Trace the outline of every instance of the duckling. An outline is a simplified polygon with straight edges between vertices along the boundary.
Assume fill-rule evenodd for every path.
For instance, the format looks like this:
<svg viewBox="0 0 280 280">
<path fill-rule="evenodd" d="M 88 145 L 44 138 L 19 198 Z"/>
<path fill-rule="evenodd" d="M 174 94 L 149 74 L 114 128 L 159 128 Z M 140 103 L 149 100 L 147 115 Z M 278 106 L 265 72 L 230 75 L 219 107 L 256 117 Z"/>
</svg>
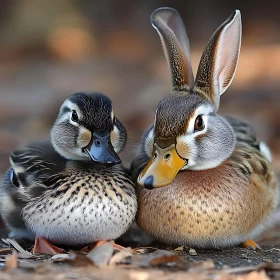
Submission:
<svg viewBox="0 0 280 280">
<path fill-rule="evenodd" d="M 156 110 L 154 124 L 144 133 L 139 151 L 131 165 L 131 175 L 140 187 L 138 203 L 139 205 L 137 222 L 145 231 L 165 243 L 204 248 L 217 248 L 233 246 L 242 243 L 246 246 L 256 248 L 257 244 L 252 239 L 263 231 L 278 203 L 278 183 L 272 167 L 269 149 L 264 143 L 259 141 L 254 131 L 248 123 L 233 118 L 220 116 L 218 112 L 220 97 L 230 85 L 235 74 L 241 45 L 241 16 L 237 9 L 216 31 L 211 38 L 201 58 L 196 77 L 194 81 L 190 59 L 189 44 L 182 18 L 176 10 L 169 8 L 159 8 L 151 16 L 152 24 L 159 34 L 170 69 L 172 81 L 172 94 L 161 101 Z"/>
<path fill-rule="evenodd" d="M 125 128 L 115 116 L 111 100 L 101 93 L 76 93 L 67 98 L 60 108 L 58 116 L 51 130 L 51 140 L 43 143 L 34 143 L 12 153 L 10 158 L 11 168 L 7 171 L 0 192 L 0 209 L 2 218 L 10 232 L 9 236 L 13 238 L 23 238 L 32 240 L 36 238 L 34 252 L 38 252 L 54 254 L 62 250 L 50 243 L 72 246 L 77 246 L 91 243 L 102 240 L 114 240 L 124 233 L 134 220 L 137 208 L 137 202 L 133 183 L 122 167 L 118 153 L 124 148 L 127 136 Z"/>
</svg>

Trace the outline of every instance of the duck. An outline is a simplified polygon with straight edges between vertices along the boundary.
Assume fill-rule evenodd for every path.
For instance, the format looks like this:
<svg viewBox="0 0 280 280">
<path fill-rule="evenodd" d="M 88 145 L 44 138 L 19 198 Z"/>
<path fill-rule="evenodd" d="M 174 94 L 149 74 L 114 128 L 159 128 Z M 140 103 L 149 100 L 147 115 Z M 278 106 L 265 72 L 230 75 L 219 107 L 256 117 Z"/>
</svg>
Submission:
<svg viewBox="0 0 280 280">
<path fill-rule="evenodd" d="M 240 52 L 242 28 L 240 11 L 236 10 L 213 34 L 202 55 L 195 80 L 192 70 L 189 43 L 183 20 L 177 10 L 166 7 L 154 10 L 150 21 L 159 35 L 170 70 L 172 86 L 171 94 L 163 99 L 157 107 L 153 124 L 144 133 L 137 153 L 131 165 L 130 174 L 137 185 L 138 205 L 137 223 L 145 231 L 160 241 L 171 245 L 188 246 L 195 248 L 220 248 L 236 246 L 240 244 L 255 249 L 260 248 L 254 240 L 268 226 L 273 222 L 271 217 L 278 205 L 279 189 L 277 178 L 272 166 L 271 153 L 267 145 L 259 140 L 251 125 L 244 121 L 235 118 L 221 116 L 218 112 L 221 96 L 231 84 L 236 71 Z"/>
<path fill-rule="evenodd" d="M 97 92 L 78 92 L 67 98 L 61 106 L 56 120 L 50 132 L 50 140 L 43 142 L 30 144 L 23 148 L 13 152 L 10 157 L 11 166 L 5 175 L 0 192 L 0 210 L 1 216 L 8 230 L 10 238 L 35 240 L 34 253 L 41 253 L 54 254 L 61 253 L 63 249 L 56 245 L 79 246 L 115 239 L 125 233 L 135 218 L 137 207 L 137 202 L 133 182 L 122 166 L 118 153 L 122 151 L 126 143 L 127 135 L 124 127 L 115 115 L 112 102 L 107 96 Z"/>
</svg>

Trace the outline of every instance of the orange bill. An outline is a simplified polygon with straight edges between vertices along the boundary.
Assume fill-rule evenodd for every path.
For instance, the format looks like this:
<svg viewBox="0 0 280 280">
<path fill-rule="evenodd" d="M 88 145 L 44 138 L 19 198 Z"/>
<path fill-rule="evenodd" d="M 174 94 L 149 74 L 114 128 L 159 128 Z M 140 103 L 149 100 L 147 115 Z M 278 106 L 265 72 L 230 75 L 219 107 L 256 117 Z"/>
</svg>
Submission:
<svg viewBox="0 0 280 280">
<path fill-rule="evenodd" d="M 157 144 L 154 144 L 154 149 L 152 157 L 150 161 L 144 169 L 139 176 L 137 181 L 140 186 L 150 189 L 155 188 L 162 187 L 167 185 L 171 183 L 174 179 L 179 171 L 187 164 L 187 160 L 182 159 L 177 152 L 174 144 L 164 149 L 160 148 Z"/>
</svg>

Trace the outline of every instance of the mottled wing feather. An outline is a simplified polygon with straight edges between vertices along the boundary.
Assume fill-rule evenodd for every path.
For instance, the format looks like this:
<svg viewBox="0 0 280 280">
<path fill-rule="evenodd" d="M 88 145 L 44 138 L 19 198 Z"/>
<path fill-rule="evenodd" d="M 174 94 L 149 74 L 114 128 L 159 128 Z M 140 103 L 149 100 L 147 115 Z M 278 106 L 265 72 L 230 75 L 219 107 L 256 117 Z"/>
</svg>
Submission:
<svg viewBox="0 0 280 280">
<path fill-rule="evenodd" d="M 260 148 L 260 142 L 256 135 L 256 134 L 252 127 L 247 123 L 231 117 L 225 117 L 235 131 L 237 141 L 235 150 L 230 159 L 229 163 L 233 165 L 233 169 L 241 171 L 244 175 L 250 176 L 250 180 L 259 188 L 264 189 L 269 192 L 277 193 L 278 184 L 276 176 L 271 164 L 265 156 Z M 276 207 L 277 199 L 271 202 L 273 207 Z"/>
<path fill-rule="evenodd" d="M 225 117 L 225 118 L 229 123 L 232 127 L 235 133 L 236 137 L 237 143 L 240 142 L 246 143 L 251 146 L 259 150 L 260 150 L 260 145 L 259 147 L 260 142 L 253 128 L 247 123 L 243 121 L 230 117 Z"/>
<path fill-rule="evenodd" d="M 32 188 L 32 193 L 34 190 L 34 194 L 40 194 L 42 189 L 53 185 L 53 183 L 55 180 L 55 176 L 65 169 L 66 160 L 57 153 L 53 148 L 50 142 L 44 142 L 30 145 L 21 150 L 17 150 L 11 154 L 11 165 L 13 172 L 13 182 L 19 182 L 20 186 L 26 189 Z"/>
</svg>

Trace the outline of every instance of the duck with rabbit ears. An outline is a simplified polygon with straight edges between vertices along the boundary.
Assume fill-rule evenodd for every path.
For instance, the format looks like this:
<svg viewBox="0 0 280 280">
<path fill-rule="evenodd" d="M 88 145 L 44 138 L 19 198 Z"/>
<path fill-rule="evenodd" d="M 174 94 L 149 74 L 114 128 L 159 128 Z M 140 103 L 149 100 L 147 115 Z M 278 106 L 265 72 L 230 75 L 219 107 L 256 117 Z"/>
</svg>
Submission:
<svg viewBox="0 0 280 280">
<path fill-rule="evenodd" d="M 137 204 L 134 185 L 120 164 L 121 162 L 118 154 L 124 147 L 126 140 L 126 131 L 120 122 L 115 116 L 111 100 L 101 93 L 76 93 L 65 100 L 61 107 L 57 118 L 51 130 L 51 141 L 31 144 L 24 148 L 13 152 L 10 158 L 11 167 L 5 175 L 3 185 L 0 190 L 0 205 L 1 215 L 10 232 L 9 236 L 13 238 L 24 238 L 34 240 L 36 237 L 34 252 L 54 254 L 62 251 L 51 243 L 70 246 L 80 246 L 103 240 L 114 240 L 124 233 L 134 220 L 137 209 Z"/>
<path fill-rule="evenodd" d="M 162 100 L 156 110 L 154 124 L 144 133 L 139 151 L 131 166 L 132 177 L 142 187 L 139 191 L 138 223 L 144 230 L 158 239 L 169 244 L 186 245 L 204 248 L 233 246 L 243 242 L 245 246 L 258 247 L 251 239 L 260 234 L 268 223 L 278 203 L 278 186 L 275 174 L 272 168 L 270 152 L 266 145 L 258 140 L 251 126 L 242 121 L 218 115 L 220 97 L 230 85 L 235 74 L 239 56 L 241 41 L 241 16 L 238 9 L 215 31 L 202 55 L 195 80 L 193 76 L 190 58 L 189 43 L 182 19 L 176 10 L 169 8 L 159 8 L 151 16 L 152 25 L 158 32 L 171 73 L 172 83 L 172 94 Z"/>
</svg>

